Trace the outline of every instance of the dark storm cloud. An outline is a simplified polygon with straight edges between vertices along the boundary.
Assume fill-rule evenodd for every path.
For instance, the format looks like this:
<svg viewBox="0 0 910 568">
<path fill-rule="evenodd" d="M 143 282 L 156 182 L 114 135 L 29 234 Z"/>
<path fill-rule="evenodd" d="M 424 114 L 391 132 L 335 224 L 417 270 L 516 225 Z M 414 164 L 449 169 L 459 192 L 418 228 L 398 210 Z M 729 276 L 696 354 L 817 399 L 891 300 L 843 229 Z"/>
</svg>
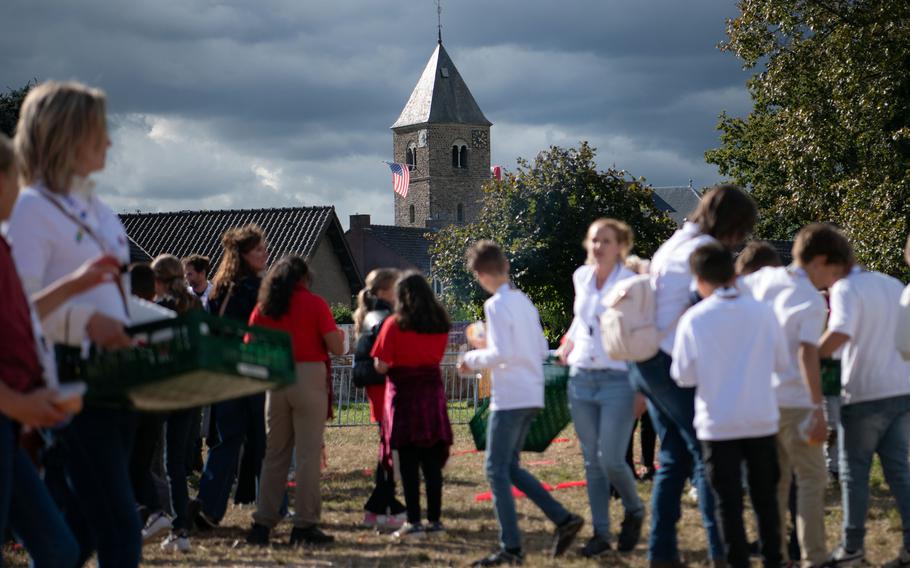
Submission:
<svg viewBox="0 0 910 568">
<path fill-rule="evenodd" d="M 75 78 L 104 88 L 109 94 L 114 146 L 100 185 L 118 207 L 149 209 L 333 203 L 343 217 L 370 204 L 381 221 L 391 220 L 388 173 L 379 162 L 392 154 L 389 126 L 397 117 L 435 44 L 435 5 L 427 0 L 398 3 L 368 1 L 302 2 L 296 0 L 241 2 L 83 0 L 79 2 L 11 0 L 5 4 L 0 29 L 0 86 L 17 87 L 32 78 Z M 444 2 L 444 42 L 484 112 L 493 123 L 493 162 L 512 165 L 517 155 L 532 157 L 548 144 L 574 144 L 585 138 L 598 147 L 601 167 L 615 164 L 658 185 L 681 184 L 692 178 L 700 185 L 716 182 L 716 170 L 703 162 L 703 152 L 718 143 L 714 125 L 721 109 L 742 115 L 750 106 L 736 58 L 714 49 L 723 36 L 725 18 L 735 15 L 733 3 L 719 0 L 574 0 L 569 2 L 460 0 Z"/>
</svg>

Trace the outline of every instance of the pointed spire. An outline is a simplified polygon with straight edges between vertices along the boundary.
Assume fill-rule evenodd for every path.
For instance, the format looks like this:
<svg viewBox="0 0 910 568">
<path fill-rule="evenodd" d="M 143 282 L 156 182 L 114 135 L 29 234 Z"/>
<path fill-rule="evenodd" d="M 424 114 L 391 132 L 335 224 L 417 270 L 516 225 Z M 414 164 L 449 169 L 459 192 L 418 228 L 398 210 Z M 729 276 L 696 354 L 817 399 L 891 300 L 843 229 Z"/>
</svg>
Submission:
<svg viewBox="0 0 910 568">
<path fill-rule="evenodd" d="M 487 120 L 445 49 L 440 42 L 431 56 L 407 103 L 392 128 L 428 123 L 448 123 L 482 125 L 488 126 L 492 124 Z"/>
<path fill-rule="evenodd" d="M 438 29 L 438 45 L 442 44 L 441 28 L 442 30 L 441 21 L 441 11 L 442 13 L 441 4 L 441 0 L 436 0 L 437 7 Z"/>
</svg>

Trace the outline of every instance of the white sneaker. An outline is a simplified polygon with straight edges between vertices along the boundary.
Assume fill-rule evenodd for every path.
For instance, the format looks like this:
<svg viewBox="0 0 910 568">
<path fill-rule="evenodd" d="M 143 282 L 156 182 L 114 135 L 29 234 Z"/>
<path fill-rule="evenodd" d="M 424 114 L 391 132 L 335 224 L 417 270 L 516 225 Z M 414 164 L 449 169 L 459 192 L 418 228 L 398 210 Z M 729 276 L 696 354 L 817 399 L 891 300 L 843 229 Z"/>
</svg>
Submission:
<svg viewBox="0 0 910 568">
<path fill-rule="evenodd" d="M 910 550 L 902 549 L 898 557 L 892 561 L 884 565 L 884 568 L 899 568 L 910 567 Z"/>
<path fill-rule="evenodd" d="M 420 524 L 415 524 L 405 523 L 399 530 L 395 531 L 392 535 L 393 540 L 401 542 L 405 542 L 422 539 L 426 538 L 426 533 L 423 526 Z"/>
<path fill-rule="evenodd" d="M 160 545 L 161 550 L 167 552 L 173 552 L 188 553 L 191 549 L 189 538 L 185 532 L 181 531 L 180 533 L 171 533 Z"/>
<path fill-rule="evenodd" d="M 846 550 L 843 546 L 840 546 L 832 553 L 828 561 L 825 565 L 829 567 L 838 567 L 859 566 L 864 563 L 864 550 L 860 549 L 851 552 Z"/>
<path fill-rule="evenodd" d="M 143 542 L 147 542 L 155 538 L 162 533 L 172 528 L 172 523 L 169 517 L 161 511 L 156 512 L 151 514 L 147 520 L 145 526 L 142 530 L 142 536 Z"/>
</svg>

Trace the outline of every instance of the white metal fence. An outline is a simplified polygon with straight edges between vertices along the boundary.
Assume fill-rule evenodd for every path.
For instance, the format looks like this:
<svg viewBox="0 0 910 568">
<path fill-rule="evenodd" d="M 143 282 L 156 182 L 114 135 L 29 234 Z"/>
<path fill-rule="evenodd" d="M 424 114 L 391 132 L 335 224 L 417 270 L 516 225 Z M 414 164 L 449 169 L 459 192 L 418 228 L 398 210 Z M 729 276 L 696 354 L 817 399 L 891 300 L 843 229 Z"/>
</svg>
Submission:
<svg viewBox="0 0 910 568">
<path fill-rule="evenodd" d="M 449 415 L 451 422 L 460 424 L 467 423 L 474 414 L 478 404 L 478 383 L 476 379 L 460 377 L 456 368 L 457 348 L 465 343 L 464 332 L 467 322 L 457 322 L 453 324 L 449 340 L 449 350 L 444 357 L 441 368 L 448 404 Z M 363 426 L 371 424 L 369 404 L 364 389 L 355 387 L 352 381 L 351 355 L 333 360 L 333 392 L 334 418 L 328 425 L 333 426 Z"/>
</svg>

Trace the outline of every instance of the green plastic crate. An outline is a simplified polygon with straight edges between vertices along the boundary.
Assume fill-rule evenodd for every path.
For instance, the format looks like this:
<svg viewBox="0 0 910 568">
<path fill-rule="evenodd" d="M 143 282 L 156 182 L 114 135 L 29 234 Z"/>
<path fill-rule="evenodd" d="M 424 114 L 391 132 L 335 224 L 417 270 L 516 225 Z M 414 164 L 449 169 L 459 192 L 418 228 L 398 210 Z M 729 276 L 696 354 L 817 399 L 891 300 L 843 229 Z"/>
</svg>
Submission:
<svg viewBox="0 0 910 568">
<path fill-rule="evenodd" d="M 536 416 L 529 429 L 522 451 L 539 452 L 544 452 L 556 437 L 571 421 L 571 417 L 569 409 L 567 389 L 569 369 L 567 366 L 547 363 L 543 365 L 545 379 L 544 392 L 545 406 Z M 490 398 L 484 398 L 470 422 L 469 426 L 477 449 L 482 451 L 486 449 L 486 441 L 490 412 Z"/>
<path fill-rule="evenodd" d="M 841 365 L 840 360 L 827 358 L 821 360 L 821 381 L 822 393 L 827 396 L 839 396 L 841 393 Z"/>
<path fill-rule="evenodd" d="M 167 411 L 195 407 L 258 393 L 294 383 L 296 379 L 290 336 L 282 331 L 247 326 L 228 318 L 220 318 L 201 312 L 192 312 L 180 317 L 132 327 L 127 331 L 140 345 L 128 349 L 94 353 L 90 358 L 75 365 L 69 360 L 70 376 L 88 383 L 87 401 L 99 404 L 129 404 L 140 410 L 153 411 Z"/>
</svg>

